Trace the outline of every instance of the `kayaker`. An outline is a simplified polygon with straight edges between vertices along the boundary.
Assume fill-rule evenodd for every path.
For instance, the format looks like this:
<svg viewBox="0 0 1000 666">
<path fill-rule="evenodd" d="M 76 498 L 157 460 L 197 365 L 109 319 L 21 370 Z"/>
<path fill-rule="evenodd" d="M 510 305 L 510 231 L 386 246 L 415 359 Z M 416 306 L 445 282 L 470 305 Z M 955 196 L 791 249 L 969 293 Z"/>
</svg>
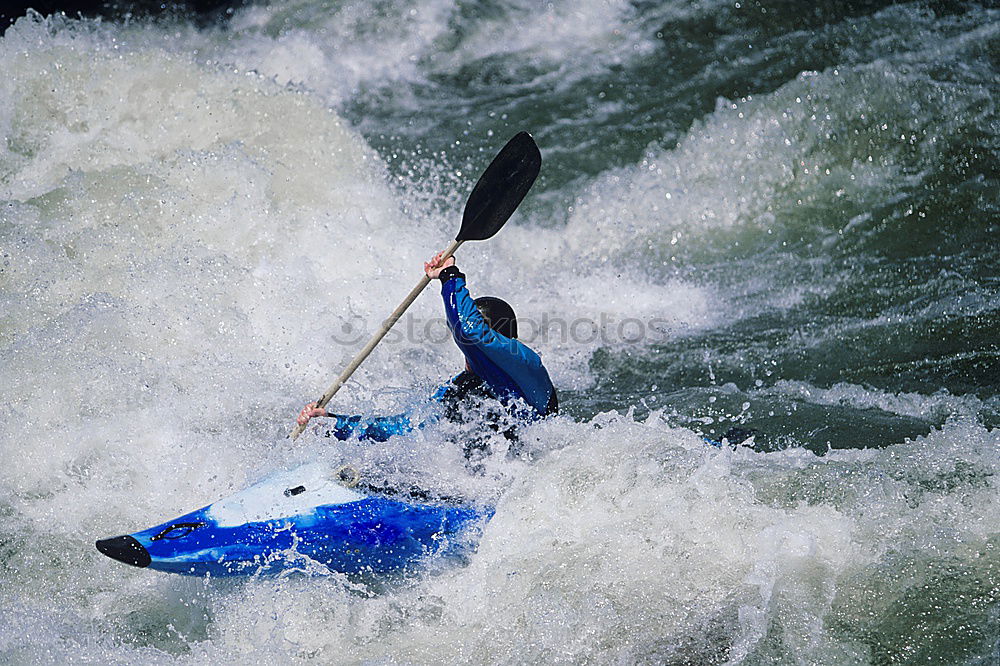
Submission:
<svg viewBox="0 0 1000 666">
<path fill-rule="evenodd" d="M 554 414 L 558 407 L 556 391 L 538 355 L 518 339 L 516 316 L 511 306 L 497 297 L 482 297 L 474 300 L 467 289 L 465 276 L 457 267 L 452 256 L 442 262 L 442 253 L 438 253 L 423 266 L 426 276 L 441 281 L 446 318 L 454 339 L 466 360 L 465 369 L 436 391 L 431 400 L 441 404 L 439 416 L 451 422 L 468 423 L 473 418 L 488 430 L 501 433 L 510 441 L 508 451 L 518 454 L 517 425 Z M 343 440 L 354 439 L 385 441 L 391 436 L 408 432 L 428 422 L 412 423 L 408 414 L 378 417 L 352 416 L 333 414 L 313 403 L 306 404 L 296 420 L 302 426 L 314 417 L 330 417 L 335 421 L 325 435 Z M 491 452 L 486 437 L 473 435 L 464 445 L 466 457 L 476 471 L 481 471 L 480 460 Z"/>
</svg>

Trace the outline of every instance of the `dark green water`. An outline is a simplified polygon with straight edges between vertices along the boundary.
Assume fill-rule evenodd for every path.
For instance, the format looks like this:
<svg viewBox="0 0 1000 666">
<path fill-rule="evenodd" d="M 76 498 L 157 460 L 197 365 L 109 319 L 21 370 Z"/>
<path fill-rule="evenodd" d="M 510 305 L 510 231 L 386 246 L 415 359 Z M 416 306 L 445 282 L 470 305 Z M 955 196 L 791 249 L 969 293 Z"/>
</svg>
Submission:
<svg viewBox="0 0 1000 666">
<path fill-rule="evenodd" d="M 668 344 L 598 352 L 590 363 L 599 385 L 565 396 L 568 409 L 581 418 L 652 396 L 658 406 L 688 414 L 706 387 L 734 383 L 754 406 L 740 417 L 806 445 L 854 447 L 863 442 L 893 443 L 941 424 L 943 413 L 898 417 L 866 404 L 854 408 L 823 406 L 788 412 L 799 396 L 768 396 L 777 381 L 795 381 L 826 389 L 841 382 L 891 393 L 971 395 L 985 403 L 976 413 L 987 427 L 997 427 L 1000 359 L 997 343 L 1000 198 L 996 99 L 1000 53 L 995 12 L 980 5 L 957 3 L 824 3 L 804 9 L 799 3 L 755 2 L 699 7 L 636 3 L 625 14 L 618 39 L 605 44 L 564 44 L 556 59 L 529 46 L 481 55 L 475 52 L 485 21 L 505 22 L 507 30 L 553 18 L 513 5 L 464 6 L 451 18 L 449 34 L 418 60 L 423 77 L 415 83 L 366 83 L 341 108 L 404 179 L 426 180 L 420 156 L 445 154 L 454 167 L 472 171 L 498 136 L 529 127 L 545 150 L 546 167 L 528 217 L 539 226 L 585 225 L 636 226 L 636 233 L 609 243 L 617 261 L 657 282 L 678 278 L 717 290 L 717 325 Z M 586 202 L 601 174 L 621 168 L 622 185 L 603 193 L 615 210 L 595 212 Z M 642 179 L 635 165 L 645 159 L 667 161 L 678 175 Z M 659 214 L 649 208 L 659 189 L 694 195 Z M 745 116 L 716 110 L 722 99 L 740 102 Z M 721 151 L 707 139 L 712 132 L 739 144 Z M 727 218 L 725 225 L 702 225 L 705 212 Z M 663 242 L 675 229 L 686 238 L 674 246 Z M 701 408 L 701 415 L 723 417 L 727 412 Z M 576 198 L 583 197 L 584 210 L 570 213 Z"/>
</svg>

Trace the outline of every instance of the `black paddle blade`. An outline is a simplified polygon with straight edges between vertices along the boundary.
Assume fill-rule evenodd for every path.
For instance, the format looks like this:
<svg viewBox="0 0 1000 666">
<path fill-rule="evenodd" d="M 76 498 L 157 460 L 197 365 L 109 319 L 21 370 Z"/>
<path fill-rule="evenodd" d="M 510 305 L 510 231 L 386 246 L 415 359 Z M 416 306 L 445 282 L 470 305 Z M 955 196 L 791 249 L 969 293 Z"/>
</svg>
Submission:
<svg viewBox="0 0 1000 666">
<path fill-rule="evenodd" d="M 541 156 L 535 141 L 528 132 L 520 132 L 505 145 L 484 172 L 471 193 L 465 208 L 461 229 L 456 237 L 458 241 L 485 240 L 497 233 L 517 208 L 532 186 L 540 170 Z"/>
</svg>

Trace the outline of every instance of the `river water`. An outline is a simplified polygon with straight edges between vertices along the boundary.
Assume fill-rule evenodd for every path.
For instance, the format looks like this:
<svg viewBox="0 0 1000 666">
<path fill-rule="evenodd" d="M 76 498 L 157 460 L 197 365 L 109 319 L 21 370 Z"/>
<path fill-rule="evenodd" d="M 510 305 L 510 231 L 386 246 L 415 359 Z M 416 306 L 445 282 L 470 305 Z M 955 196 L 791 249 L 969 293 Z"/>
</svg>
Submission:
<svg viewBox="0 0 1000 666">
<path fill-rule="evenodd" d="M 218 26 L 181 15 L 165 20 L 22 18 L 0 38 L 0 490 L 0 663 L 341 663 L 1000 664 L 1000 274 L 1000 13 L 988 3 L 578 0 L 481 2 L 285 0 L 243 7 Z M 494 240 L 462 247 L 458 258 L 474 293 L 502 296 L 518 309 L 523 338 L 541 354 L 560 392 L 562 414 L 525 430 L 532 462 L 493 456 L 485 480 L 468 480 L 459 452 L 434 428 L 378 447 L 332 444 L 312 430 L 294 443 L 284 438 L 300 405 L 320 393 L 421 275 L 421 262 L 455 235 L 470 187 L 503 142 L 521 129 L 532 132 L 544 155 L 541 177 L 517 214 Z M 335 576 L 207 582 L 126 567 L 97 554 L 93 540 L 151 526 L 225 496 L 277 468 L 319 458 L 355 460 L 414 483 L 454 485 L 495 502 L 498 510 L 470 561 L 373 586 Z M 332 404 L 340 412 L 387 413 L 413 406 L 461 366 L 460 354 L 441 332 L 441 304 L 432 285 Z M 717 449 L 700 440 L 735 425 L 759 430 L 750 447 Z"/>
</svg>

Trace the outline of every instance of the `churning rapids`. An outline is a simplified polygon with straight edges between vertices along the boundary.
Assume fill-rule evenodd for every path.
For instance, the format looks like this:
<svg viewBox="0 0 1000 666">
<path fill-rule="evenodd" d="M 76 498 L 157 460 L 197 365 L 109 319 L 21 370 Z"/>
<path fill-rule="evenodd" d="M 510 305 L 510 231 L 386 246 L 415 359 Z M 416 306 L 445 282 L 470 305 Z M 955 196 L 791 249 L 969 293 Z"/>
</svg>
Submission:
<svg viewBox="0 0 1000 666">
<path fill-rule="evenodd" d="M 23 16 L 0 39 L 0 657 L 4 663 L 347 663 L 996 664 L 1000 659 L 1000 77 L 1000 11 L 978 2 L 625 1 L 282 0 L 244 6 L 219 25 L 182 15 L 157 19 Z M 491 458 L 485 478 L 470 478 L 447 435 L 433 428 L 377 446 L 333 443 L 310 430 L 294 444 L 285 437 L 301 404 L 316 397 L 420 276 L 421 262 L 455 234 L 466 195 L 496 150 L 519 130 L 531 130 L 543 153 L 542 175 L 520 210 L 496 239 L 463 247 L 458 257 L 474 293 L 502 296 L 517 308 L 527 340 L 543 357 L 561 394 L 562 413 L 525 431 L 532 462 Z M 271 471 L 316 459 L 353 461 L 393 479 L 496 500 L 496 513 L 469 562 L 379 584 L 328 575 L 228 581 L 183 578 L 127 567 L 99 555 L 93 539 L 145 528 L 227 496 Z M 460 366 L 460 352 L 441 334 L 439 297 L 429 289 L 333 402 L 339 412 L 386 413 L 414 405 Z M 714 449 L 701 440 L 735 425 L 760 430 L 752 447 Z"/>
</svg>

